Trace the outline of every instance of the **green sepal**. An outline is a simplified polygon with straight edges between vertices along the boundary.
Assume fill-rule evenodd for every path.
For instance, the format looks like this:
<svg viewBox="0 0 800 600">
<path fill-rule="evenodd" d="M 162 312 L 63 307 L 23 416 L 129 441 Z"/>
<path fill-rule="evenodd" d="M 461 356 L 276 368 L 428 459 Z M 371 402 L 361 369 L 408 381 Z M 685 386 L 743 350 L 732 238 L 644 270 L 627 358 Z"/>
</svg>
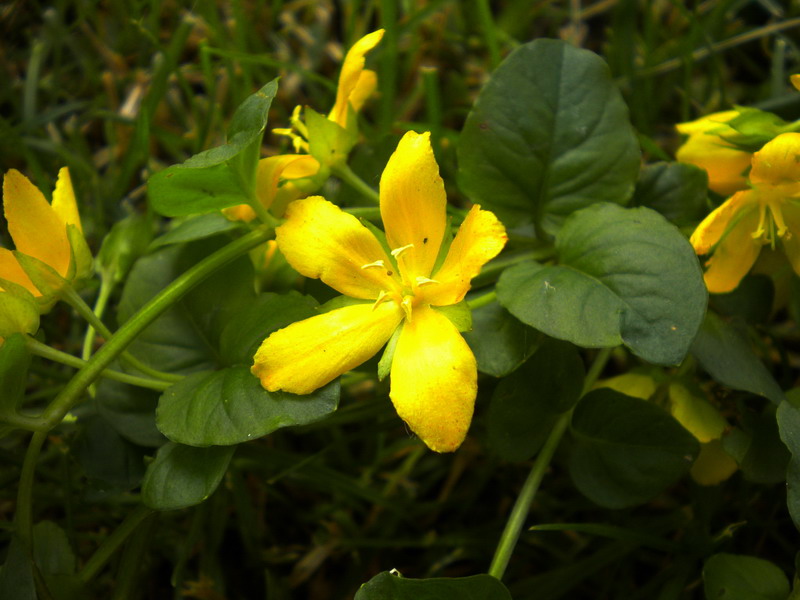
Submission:
<svg viewBox="0 0 800 600">
<path fill-rule="evenodd" d="M 15 250 L 13 253 L 23 270 L 42 295 L 35 297 L 42 313 L 48 312 L 69 285 L 69 281 L 61 276 L 49 265 L 33 257 Z M 71 261 L 71 270 L 75 261 Z"/>
<path fill-rule="evenodd" d="M 347 162 L 348 154 L 358 140 L 357 120 L 352 110 L 349 115 L 347 128 L 343 128 L 337 123 L 318 113 L 309 107 L 305 107 L 304 112 L 309 144 L 309 153 L 322 164 L 330 167 Z"/>
<path fill-rule="evenodd" d="M 791 130 L 791 125 L 773 113 L 750 107 L 735 106 L 735 110 L 739 113 L 736 117 L 722 125 L 720 129 L 724 134 L 719 133 L 712 129 L 706 133 L 717 134 L 722 139 L 744 151 L 751 152 L 757 151 L 767 143 L 782 133 Z M 727 133 L 728 127 L 735 130 L 734 134 Z"/>
<path fill-rule="evenodd" d="M 389 340 L 378 364 L 378 377 L 379 381 L 383 381 L 390 373 L 393 361 L 396 346 L 403 328 L 403 322 L 395 330 Z"/>
<path fill-rule="evenodd" d="M 0 291 L 0 337 L 8 337 L 16 333 L 23 333 L 34 334 L 39 328 L 40 317 L 39 306 L 34 296 L 25 287 L 0 278 L 0 288 L 5 291 Z"/>
<path fill-rule="evenodd" d="M 93 272 L 94 259 L 83 234 L 79 228 L 73 224 L 67 224 L 67 235 L 70 246 L 71 254 L 71 260 L 67 279 L 71 281 L 83 279 L 91 276 Z"/>
<path fill-rule="evenodd" d="M 447 317 L 460 333 L 468 332 L 472 330 L 472 312 L 465 300 L 456 304 L 445 306 L 432 306 L 432 308 Z"/>
</svg>

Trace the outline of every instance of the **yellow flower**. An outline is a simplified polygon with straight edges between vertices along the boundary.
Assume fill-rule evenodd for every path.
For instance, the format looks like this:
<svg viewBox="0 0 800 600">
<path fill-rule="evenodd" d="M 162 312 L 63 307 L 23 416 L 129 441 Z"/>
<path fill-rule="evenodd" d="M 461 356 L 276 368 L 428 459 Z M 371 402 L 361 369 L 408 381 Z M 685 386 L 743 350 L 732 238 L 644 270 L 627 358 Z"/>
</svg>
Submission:
<svg viewBox="0 0 800 600">
<path fill-rule="evenodd" d="M 300 154 L 270 156 L 260 160 L 257 168 L 256 181 L 256 192 L 258 200 L 265 208 L 277 216 L 282 216 L 289 202 L 304 196 L 314 191 L 318 186 L 308 178 L 313 177 L 319 171 L 319 163 L 312 156 Z M 222 211 L 229 219 L 250 222 L 256 217 L 255 211 L 248 203 L 227 208 Z"/>
<path fill-rule="evenodd" d="M 474 205 L 459 229 L 440 268 L 434 269 L 446 232 L 446 194 L 430 144 L 430 135 L 410 132 L 403 137 L 383 172 L 380 184 L 380 208 L 390 252 L 386 252 L 376 236 L 356 218 L 318 196 L 295 201 L 287 208 L 287 221 L 276 230 L 277 244 L 290 264 L 305 277 L 317 278 L 346 296 L 370 302 L 352 304 L 291 325 L 270 335 L 257 351 L 252 370 L 267 390 L 308 394 L 372 357 L 399 330 L 392 360 L 390 396 L 399 415 L 430 448 L 439 452 L 455 451 L 462 442 L 470 425 L 477 388 L 476 359 L 455 326 L 437 309 L 461 302 L 482 265 L 499 253 L 507 240 L 505 229 L 493 214 Z"/>
<path fill-rule="evenodd" d="M 0 279 L 10 282 L 1 288 L 20 286 L 36 297 L 48 296 L 71 281 L 89 275 L 92 267 L 92 258 L 83 236 L 80 219 L 68 169 L 64 167 L 60 170 L 51 206 L 40 191 L 19 171 L 12 169 L 5 174 L 3 185 L 3 204 L 9 232 L 20 258 L 7 248 L 0 248 Z M 49 269 L 55 272 L 56 278 L 45 272 Z M 32 278 L 39 282 L 35 285 Z"/>
<path fill-rule="evenodd" d="M 288 136 L 292 138 L 296 152 L 303 151 L 314 155 L 322 164 L 329 165 L 345 159 L 347 154 L 355 143 L 357 135 L 356 123 L 351 117 L 360 111 L 365 102 L 375 91 L 377 84 L 376 72 L 365 69 L 365 57 L 382 39 L 385 30 L 381 29 L 366 35 L 357 41 L 346 54 L 338 82 L 335 104 L 326 119 L 337 126 L 332 129 L 316 119 L 310 120 L 313 115 L 306 115 L 306 123 L 301 116 L 301 106 L 296 106 L 291 119 L 292 128 L 286 129 L 273 129 L 275 133 Z"/>
<path fill-rule="evenodd" d="M 680 162 L 693 164 L 707 171 L 708 175 L 708 187 L 716 193 L 726 196 L 748 187 L 745 172 L 750 165 L 751 154 L 737 148 L 722 138 L 738 133 L 727 123 L 741 114 L 736 109 L 711 114 L 694 121 L 677 124 L 676 129 L 681 133 L 690 136 L 676 152 L 676 159 Z"/>
<path fill-rule="evenodd" d="M 769 142 L 753 155 L 749 180 L 751 189 L 737 192 L 716 209 L 697 227 L 690 240 L 698 255 L 711 255 L 706 263 L 705 282 L 711 293 L 725 293 L 734 290 L 756 261 L 762 247 L 767 244 L 774 248 L 779 240 L 795 271 L 800 274 L 800 179 L 800 133 L 783 133 Z"/>
</svg>

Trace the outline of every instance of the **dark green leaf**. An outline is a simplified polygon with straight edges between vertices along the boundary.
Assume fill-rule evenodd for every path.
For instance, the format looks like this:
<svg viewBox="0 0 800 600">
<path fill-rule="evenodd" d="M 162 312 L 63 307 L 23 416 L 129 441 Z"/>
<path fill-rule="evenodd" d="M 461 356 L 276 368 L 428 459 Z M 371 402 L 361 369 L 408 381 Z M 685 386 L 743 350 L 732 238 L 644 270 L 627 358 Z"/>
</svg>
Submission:
<svg viewBox="0 0 800 600">
<path fill-rule="evenodd" d="M 339 398 L 339 383 L 335 381 L 309 395 L 300 396 L 281 392 L 267 392 L 256 377 L 250 373 L 249 367 L 237 366 L 213 372 L 193 374 L 171 387 L 161 396 L 156 416 L 159 430 L 171 440 L 193 446 L 227 445 L 240 443 L 263 436 L 283 427 L 308 424 L 320 420 L 336 410 Z"/>
<path fill-rule="evenodd" d="M 149 200 L 154 210 L 160 214 L 169 217 L 183 216 L 216 211 L 235 205 L 248 203 L 250 198 L 238 177 L 228 164 L 218 164 L 217 165 L 200 169 L 185 168 L 181 165 L 174 165 L 152 175 L 147 182 Z"/>
<path fill-rule="evenodd" d="M 227 219 L 221 212 L 213 212 L 188 218 L 165 234 L 156 239 L 150 244 L 149 252 L 163 246 L 200 240 L 241 227 L 240 223 Z"/>
<path fill-rule="evenodd" d="M 199 285 L 145 330 L 130 347 L 131 352 L 151 366 L 163 371 L 182 373 L 213 368 L 220 362 L 218 347 L 221 332 L 231 318 L 252 302 L 255 296 L 252 284 L 253 270 L 249 258 L 245 256 L 234 261 Z M 169 246 L 139 260 L 132 270 L 124 288 L 119 307 L 118 319 L 122 324 L 137 310 L 181 274 L 226 241 L 214 239 L 185 246 Z"/>
<path fill-rule="evenodd" d="M 83 429 L 79 438 L 73 449 L 76 458 L 86 474 L 100 491 L 128 491 L 139 485 L 145 472 L 144 459 L 144 451 L 124 438 L 101 417 L 93 415 L 83 419 Z"/>
<path fill-rule="evenodd" d="M 488 440 L 493 451 L 506 460 L 519 461 L 528 460 L 540 449 L 560 414 L 570 409 L 580 398 L 585 374 L 583 363 L 574 346 L 566 342 L 547 338 L 528 361 L 498 384 L 493 395 L 488 414 Z"/>
<path fill-rule="evenodd" d="M 497 287 L 498 299 L 517 318 L 553 337 L 570 341 L 582 347 L 611 347 L 623 343 L 639 356 L 653 364 L 679 364 L 693 341 L 706 309 L 707 294 L 696 255 L 683 235 L 659 214 L 647 208 L 626 209 L 616 205 L 603 203 L 583 209 L 566 220 L 556 239 L 561 265 L 543 267 L 533 262 L 522 263 L 503 272 Z"/>
<path fill-rule="evenodd" d="M 16 600 L 37 600 L 32 565 L 21 543 L 17 537 L 13 536 L 8 548 L 5 562 L 0 570 L 0 598 L 6 598 Z"/>
<path fill-rule="evenodd" d="M 461 578 L 408 579 L 388 572 L 382 572 L 360 587 L 355 596 L 355 600 L 512 600 L 509 592 L 500 581 L 489 575 L 477 575 Z"/>
<path fill-rule="evenodd" d="M 754 557 L 721 553 L 714 555 L 707 560 L 703 569 L 704 590 L 706 600 L 785 600 L 790 592 L 788 579 L 781 569 L 769 561 Z"/>
<path fill-rule="evenodd" d="M 800 530 L 800 407 L 800 390 L 796 389 L 787 393 L 787 398 L 778 407 L 776 416 L 781 439 L 791 453 L 791 459 L 788 466 L 786 475 L 787 493 L 787 504 L 790 515 L 796 527 Z"/>
<path fill-rule="evenodd" d="M 778 405 L 784 398 L 783 392 L 770 373 L 754 353 L 743 335 L 732 326 L 709 311 L 691 348 L 691 353 L 705 370 L 718 382 L 735 389 L 747 391 L 768 398 Z"/>
<path fill-rule="evenodd" d="M 502 377 L 512 372 L 534 352 L 543 337 L 539 332 L 520 322 L 498 303 L 495 302 L 472 311 L 472 330 L 464 333 L 463 336 L 475 355 L 479 371 L 498 377 Z"/>
<path fill-rule="evenodd" d="M 155 420 L 155 412 L 159 395 L 156 391 L 129 385 L 108 379 L 101 379 L 96 388 L 95 404 L 99 415 L 119 433 L 122 437 L 139 446 L 153 447 L 161 446 L 166 440 L 156 427 Z"/>
<path fill-rule="evenodd" d="M 766 324 L 771 316 L 775 292 L 775 287 L 771 277 L 761 274 L 751 274 L 744 277 L 736 289 L 729 293 L 721 294 L 715 294 L 711 296 L 711 303 L 715 311 L 724 317 L 739 317 L 749 324 Z M 792 278 L 793 282 L 800 278 Z"/>
<path fill-rule="evenodd" d="M 293 291 L 286 294 L 265 293 L 245 305 L 232 317 L 223 330 L 220 341 L 220 354 L 224 362 L 229 365 L 251 365 L 256 351 L 269 334 L 294 322 L 316 315 L 317 302 L 311 297 Z"/>
<path fill-rule="evenodd" d="M 791 457 L 790 452 L 781 440 L 776 415 L 776 407 L 770 404 L 765 406 L 763 411 L 757 412 L 743 408 L 740 409 L 740 421 L 742 429 L 733 431 L 740 431 L 747 444 L 742 443 L 742 439 L 736 440 L 729 434 L 722 439 L 726 452 L 730 443 L 740 446 L 734 446 L 734 451 L 730 453 L 739 463 L 744 478 L 749 481 L 762 484 L 777 484 L 786 480 L 786 470 Z M 733 454 L 738 451 L 738 455 Z"/>
<path fill-rule="evenodd" d="M 575 443 L 570 463 L 570 472 L 576 487 L 584 494 L 599 505 L 610 508 L 621 508 L 642 503 L 654 497 L 676 481 L 688 470 L 699 451 L 698 441 L 668 413 L 650 402 L 629 397 L 609 389 L 598 389 L 586 395 L 578 404 L 573 414 L 572 425 Z"/>
<path fill-rule="evenodd" d="M 227 469 L 236 447 L 232 446 L 214 446 L 206 448 L 198 448 L 176 444 L 168 443 L 159 450 L 154 460 L 148 467 L 142 485 L 142 501 L 149 507 L 158 510 L 169 510 L 183 508 L 201 503 L 211 495 L 219 484 Z"/>
<path fill-rule="evenodd" d="M 33 529 L 35 562 L 44 576 L 65 575 L 71 574 L 75 571 L 76 559 L 64 531 L 57 525 L 50 521 L 43 521 L 36 524 Z"/>
<path fill-rule="evenodd" d="M 539 39 L 518 48 L 498 67 L 482 90 L 467 119 L 458 143 L 459 181 L 463 189 L 485 208 L 496 212 L 507 224 L 532 222 L 549 234 L 555 234 L 566 216 L 597 201 L 625 203 L 633 192 L 640 161 L 638 142 L 629 121 L 628 111 L 604 61 L 593 53 L 559 40 Z"/>
<path fill-rule="evenodd" d="M 655 210 L 677 226 L 685 226 L 695 224 L 707 213 L 707 192 L 708 176 L 706 171 L 690 164 L 657 162 L 644 167 L 640 173 L 632 201 L 634 205 L 647 207 Z"/>
</svg>

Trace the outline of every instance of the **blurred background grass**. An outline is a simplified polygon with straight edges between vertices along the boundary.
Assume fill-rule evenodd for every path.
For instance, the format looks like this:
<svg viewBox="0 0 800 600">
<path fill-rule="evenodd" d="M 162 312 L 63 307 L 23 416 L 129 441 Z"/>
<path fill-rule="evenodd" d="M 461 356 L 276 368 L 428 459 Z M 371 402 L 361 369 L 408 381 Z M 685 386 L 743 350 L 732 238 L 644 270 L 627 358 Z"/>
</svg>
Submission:
<svg viewBox="0 0 800 600">
<path fill-rule="evenodd" d="M 673 123 L 739 104 L 774 110 L 786 119 L 800 119 L 800 95 L 788 85 L 788 75 L 800 71 L 800 3 L 771 0 L 615 0 L 577 1 L 402 0 L 324 1 L 236 0 L 228 2 L 22 0 L 0 3 L 0 167 L 22 169 L 40 188 L 51 191 L 59 166 L 71 167 L 89 241 L 95 250 L 111 225 L 132 210 L 144 210 L 147 175 L 221 142 L 227 118 L 244 98 L 277 75 L 281 80 L 269 127 L 285 127 L 294 105 L 307 104 L 323 112 L 332 106 L 340 61 L 349 45 L 368 31 L 386 27 L 386 37 L 367 62 L 379 73 L 379 95 L 368 104 L 361 121 L 365 142 L 353 153 L 352 164 L 373 186 L 400 134 L 408 128 L 431 129 L 448 191 L 458 200 L 454 143 L 479 88 L 502 58 L 517 46 L 537 37 L 561 37 L 603 55 L 626 98 L 647 158 L 668 158 L 678 142 Z M 441 457 L 421 450 L 415 440 L 389 435 L 400 424 L 385 398 L 350 400 L 327 422 L 242 446 L 220 491 L 196 509 L 165 514 L 142 530 L 100 582 L 99 597 L 190 598 L 351 598 L 358 585 L 379 571 L 396 568 L 409 577 L 468 575 L 485 571 L 527 467 L 499 462 L 484 450 L 481 417 L 494 382 L 483 381 L 472 437 L 456 456 Z M 796 534 L 788 518 L 781 486 L 759 487 L 740 479 L 719 489 L 685 485 L 649 505 L 628 511 L 600 511 L 578 495 L 557 459 L 534 508 L 536 522 L 601 522 L 641 529 L 662 540 L 690 542 L 674 552 L 634 541 L 567 532 L 524 535 L 507 575 L 514 598 L 701 598 L 700 564 L 707 551 L 737 521 L 749 524 L 726 549 L 770 557 L 791 573 Z M 79 556 L 86 558 L 132 507 L 136 496 L 91 490 L 62 442 L 55 438 L 42 463 L 37 502 L 42 515 L 63 523 Z M 13 440 L 0 449 L 0 514 L 10 519 L 20 456 Z M 267 134 L 264 154 L 287 151 L 287 140 Z M 133 580 L 114 580 L 125 564 L 138 564 Z M 62 373 L 43 373 L 57 386 Z"/>
</svg>

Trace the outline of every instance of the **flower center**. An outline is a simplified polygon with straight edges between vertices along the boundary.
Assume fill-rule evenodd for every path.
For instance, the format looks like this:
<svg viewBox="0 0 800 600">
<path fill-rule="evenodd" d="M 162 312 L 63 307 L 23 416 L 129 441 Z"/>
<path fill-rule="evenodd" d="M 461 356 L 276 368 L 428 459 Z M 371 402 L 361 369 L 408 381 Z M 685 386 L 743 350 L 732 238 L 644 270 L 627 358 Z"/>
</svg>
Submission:
<svg viewBox="0 0 800 600">
<path fill-rule="evenodd" d="M 759 200 L 759 221 L 757 229 L 752 233 L 752 237 L 765 245 L 769 244 L 772 249 L 775 249 L 777 238 L 788 238 L 791 234 L 788 230 L 782 211 L 782 205 L 784 201 L 784 196 L 781 190 L 768 188 L 766 189 L 761 188 Z"/>
</svg>

